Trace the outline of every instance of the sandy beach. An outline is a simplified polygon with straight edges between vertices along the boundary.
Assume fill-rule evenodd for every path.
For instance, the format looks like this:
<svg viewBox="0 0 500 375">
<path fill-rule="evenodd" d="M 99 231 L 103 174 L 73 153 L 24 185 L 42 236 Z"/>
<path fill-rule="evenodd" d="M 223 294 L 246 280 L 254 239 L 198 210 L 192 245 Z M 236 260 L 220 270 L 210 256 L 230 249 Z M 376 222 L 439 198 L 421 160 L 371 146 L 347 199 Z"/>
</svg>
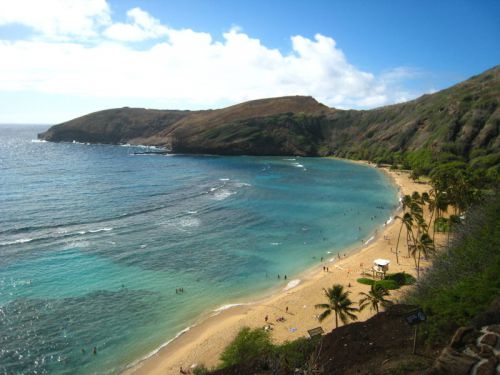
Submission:
<svg viewBox="0 0 500 375">
<path fill-rule="evenodd" d="M 334 328 L 334 319 L 332 315 L 320 324 L 316 318 L 320 311 L 314 308 L 314 304 L 326 302 L 323 289 L 338 283 L 344 285 L 351 293 L 349 298 L 356 303 L 360 299 L 359 292 L 368 292 L 369 286 L 355 282 L 361 275 L 361 270 L 370 268 L 374 259 L 381 258 L 391 260 L 389 272 L 399 272 L 403 271 L 416 275 L 413 259 L 407 257 L 406 243 L 403 232 L 399 247 L 399 264 L 397 264 L 394 251 L 401 222 L 393 220 L 389 223 L 379 228 L 371 241 L 350 253 L 342 254 L 339 258 L 333 254 L 325 254 L 324 262 L 318 262 L 318 265 L 290 281 L 289 286 L 299 283 L 294 287 L 289 289 L 285 288 L 269 297 L 247 304 L 226 309 L 198 324 L 150 357 L 124 372 L 127 374 L 179 374 L 179 368 L 189 369 L 198 364 L 203 364 L 209 368 L 217 365 L 220 354 L 243 326 L 264 327 L 266 314 L 274 328 L 271 335 L 274 342 L 279 343 L 308 335 L 307 330 L 320 326 L 328 333 Z M 401 195 L 408 194 L 417 191 L 421 193 L 430 189 L 427 184 L 413 182 L 407 173 L 380 168 L 398 185 Z M 367 309 L 358 314 L 358 320 L 365 320 L 374 314 Z M 391 298 L 396 301 L 405 288 L 391 292 Z M 426 268 L 429 264 L 422 259 L 420 267 Z M 285 322 L 277 322 L 277 317 L 285 317 Z M 329 271 L 324 271 L 323 267 L 328 267 Z"/>
</svg>

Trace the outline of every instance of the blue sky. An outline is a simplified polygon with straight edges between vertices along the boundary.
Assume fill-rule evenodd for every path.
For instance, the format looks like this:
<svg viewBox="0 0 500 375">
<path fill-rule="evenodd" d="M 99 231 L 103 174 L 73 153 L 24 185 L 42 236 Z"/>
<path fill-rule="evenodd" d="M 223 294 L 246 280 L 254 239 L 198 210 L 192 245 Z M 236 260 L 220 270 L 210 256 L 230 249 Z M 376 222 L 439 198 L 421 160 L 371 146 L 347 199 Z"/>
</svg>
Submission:
<svg viewBox="0 0 500 375">
<path fill-rule="evenodd" d="M 500 1 L 252 1 L 184 1 L 28 0 L 0 1 L 0 123 L 56 123 L 94 111 L 113 107 L 132 106 L 152 108 L 188 109 L 215 108 L 251 99 L 284 95 L 311 95 L 329 106 L 340 108 L 371 108 L 411 99 L 449 86 L 498 64 L 500 60 Z"/>
</svg>

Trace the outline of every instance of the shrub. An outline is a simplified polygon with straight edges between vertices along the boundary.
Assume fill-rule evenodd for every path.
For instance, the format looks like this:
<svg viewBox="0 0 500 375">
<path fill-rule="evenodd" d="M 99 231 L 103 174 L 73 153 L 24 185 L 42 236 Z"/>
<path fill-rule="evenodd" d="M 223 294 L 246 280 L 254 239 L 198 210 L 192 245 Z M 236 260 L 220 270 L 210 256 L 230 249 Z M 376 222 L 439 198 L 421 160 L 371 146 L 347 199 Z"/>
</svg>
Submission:
<svg viewBox="0 0 500 375">
<path fill-rule="evenodd" d="M 303 366 L 307 361 L 315 350 L 320 337 L 316 337 L 315 339 L 300 338 L 290 342 L 286 342 L 281 345 L 276 347 L 276 354 L 278 355 L 281 367 L 295 368 L 299 368 Z"/>
<path fill-rule="evenodd" d="M 387 274 L 384 279 L 385 280 L 392 280 L 396 282 L 399 286 L 410 285 L 414 283 L 415 283 L 416 279 L 411 275 L 404 272 L 401 272 L 397 273 Z"/>
<path fill-rule="evenodd" d="M 201 364 L 194 368 L 193 373 L 195 375 L 208 375 L 209 373 L 209 371 L 205 365 Z"/>
<path fill-rule="evenodd" d="M 243 327 L 239 332 L 235 338 L 226 348 L 223 352 L 220 357 L 222 363 L 221 366 L 222 368 L 234 365 L 243 362 L 249 362 L 257 359 L 264 360 L 272 354 L 273 350 L 273 346 L 269 337 L 269 333 L 261 329 L 254 329 L 252 330 L 248 327 Z"/>
<path fill-rule="evenodd" d="M 366 278 L 358 278 L 357 281 L 358 282 L 365 285 L 373 285 L 375 282 L 375 280 Z"/>
<path fill-rule="evenodd" d="M 400 287 L 398 283 L 396 281 L 392 280 L 378 280 L 373 284 L 375 288 L 379 286 L 380 286 L 387 290 L 392 290 L 397 289 Z"/>
</svg>

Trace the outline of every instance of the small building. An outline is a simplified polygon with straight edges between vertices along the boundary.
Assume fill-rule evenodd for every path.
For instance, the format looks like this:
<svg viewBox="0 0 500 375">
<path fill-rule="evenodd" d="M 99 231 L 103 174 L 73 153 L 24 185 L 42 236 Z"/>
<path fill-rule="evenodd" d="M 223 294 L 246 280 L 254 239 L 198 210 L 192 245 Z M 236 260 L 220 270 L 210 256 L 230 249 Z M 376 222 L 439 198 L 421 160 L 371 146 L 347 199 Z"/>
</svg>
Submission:
<svg viewBox="0 0 500 375">
<path fill-rule="evenodd" d="M 385 259 L 375 259 L 373 262 L 373 271 L 377 276 L 384 277 L 389 268 L 390 261 Z"/>
</svg>

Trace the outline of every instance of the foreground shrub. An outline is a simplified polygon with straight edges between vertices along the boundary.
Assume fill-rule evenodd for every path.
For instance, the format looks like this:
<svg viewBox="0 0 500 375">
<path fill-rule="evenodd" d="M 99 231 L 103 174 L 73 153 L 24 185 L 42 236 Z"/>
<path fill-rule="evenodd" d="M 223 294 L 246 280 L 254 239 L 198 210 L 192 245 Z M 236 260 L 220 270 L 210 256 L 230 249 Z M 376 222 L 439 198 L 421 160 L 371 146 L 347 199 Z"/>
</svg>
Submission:
<svg viewBox="0 0 500 375">
<path fill-rule="evenodd" d="M 208 369 L 205 365 L 201 364 L 194 368 L 193 373 L 195 375 L 207 375 L 210 373 Z"/>
<path fill-rule="evenodd" d="M 234 365 L 240 363 L 254 361 L 258 359 L 264 363 L 273 351 L 273 346 L 269 337 L 269 333 L 261 329 L 251 329 L 247 327 L 242 328 L 233 341 L 223 352 L 220 357 L 222 364 L 222 368 Z"/>
<path fill-rule="evenodd" d="M 279 359 L 281 369 L 282 368 L 288 368 L 293 369 L 302 367 L 309 359 L 311 355 L 315 350 L 319 340 L 319 336 L 314 339 L 300 338 L 290 342 L 286 342 L 276 347 L 275 351 Z"/>
</svg>

